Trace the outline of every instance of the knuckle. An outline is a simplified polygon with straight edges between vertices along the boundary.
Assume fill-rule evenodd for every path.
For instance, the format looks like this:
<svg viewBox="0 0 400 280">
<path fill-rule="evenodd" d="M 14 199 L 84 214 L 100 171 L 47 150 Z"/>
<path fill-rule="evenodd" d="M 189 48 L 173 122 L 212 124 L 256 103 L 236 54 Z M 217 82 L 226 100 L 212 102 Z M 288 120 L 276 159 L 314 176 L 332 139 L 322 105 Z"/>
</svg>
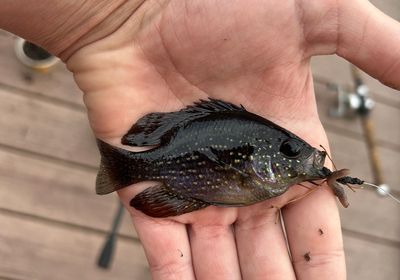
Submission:
<svg viewBox="0 0 400 280">
<path fill-rule="evenodd" d="M 215 224 L 213 225 L 192 225 L 193 234 L 195 234 L 198 238 L 207 239 L 207 240 L 212 239 L 218 239 L 225 236 L 231 232 L 232 231 L 231 227 L 226 225 Z"/>
<path fill-rule="evenodd" d="M 276 223 L 279 217 L 279 207 L 272 206 L 270 207 L 265 209 L 263 212 L 257 213 L 249 217 L 243 217 L 237 220 L 235 224 L 235 230 L 240 231 L 252 231 L 262 229 Z"/>
<path fill-rule="evenodd" d="M 154 278 L 159 279 L 182 279 L 181 276 L 186 275 L 191 271 L 191 263 L 189 260 L 179 259 L 175 259 L 177 258 L 170 260 L 165 260 L 161 262 L 150 262 L 149 265 L 149 269 Z"/>
<path fill-rule="evenodd" d="M 318 253 L 308 252 L 301 256 L 298 256 L 295 260 L 294 258 L 293 262 L 295 266 L 301 266 L 303 270 L 304 269 L 320 268 L 322 267 L 336 265 L 337 263 L 341 263 L 344 259 L 344 253 L 343 249 L 338 249 L 340 250 L 335 250 L 328 252 Z"/>
</svg>

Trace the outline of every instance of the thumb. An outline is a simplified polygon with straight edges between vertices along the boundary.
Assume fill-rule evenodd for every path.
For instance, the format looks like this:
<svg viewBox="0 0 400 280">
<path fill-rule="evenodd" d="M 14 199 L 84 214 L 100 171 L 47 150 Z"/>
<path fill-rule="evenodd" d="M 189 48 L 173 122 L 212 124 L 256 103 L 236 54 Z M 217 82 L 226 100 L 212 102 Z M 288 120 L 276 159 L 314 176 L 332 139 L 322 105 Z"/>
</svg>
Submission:
<svg viewBox="0 0 400 280">
<path fill-rule="evenodd" d="M 338 43 L 336 53 L 357 66 L 386 85 L 399 90 L 400 88 L 400 23 L 386 15 L 366 0 L 355 0 L 351 1 L 343 1 L 340 7 Z"/>
</svg>

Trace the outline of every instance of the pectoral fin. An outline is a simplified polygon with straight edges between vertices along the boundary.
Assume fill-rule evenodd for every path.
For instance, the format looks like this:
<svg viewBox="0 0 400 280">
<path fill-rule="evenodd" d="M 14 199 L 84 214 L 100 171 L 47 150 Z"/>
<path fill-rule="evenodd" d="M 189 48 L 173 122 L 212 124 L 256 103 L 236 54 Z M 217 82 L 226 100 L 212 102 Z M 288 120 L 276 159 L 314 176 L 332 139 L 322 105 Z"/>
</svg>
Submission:
<svg viewBox="0 0 400 280">
<path fill-rule="evenodd" d="M 141 211 L 147 215 L 154 217 L 164 217 L 175 216 L 187 213 L 201 209 L 211 205 L 203 201 L 191 198 L 186 198 L 178 195 L 170 191 L 164 186 L 155 186 L 146 189 L 140 193 L 135 196 L 130 202 L 131 206 Z"/>
<path fill-rule="evenodd" d="M 202 152 L 207 158 L 220 166 L 225 167 L 234 172 L 239 174 L 240 175 L 245 178 L 250 177 L 248 176 L 250 175 L 245 172 L 222 160 L 221 158 L 228 158 L 218 155 L 218 151 L 212 148 L 209 148 L 211 149 Z"/>
</svg>

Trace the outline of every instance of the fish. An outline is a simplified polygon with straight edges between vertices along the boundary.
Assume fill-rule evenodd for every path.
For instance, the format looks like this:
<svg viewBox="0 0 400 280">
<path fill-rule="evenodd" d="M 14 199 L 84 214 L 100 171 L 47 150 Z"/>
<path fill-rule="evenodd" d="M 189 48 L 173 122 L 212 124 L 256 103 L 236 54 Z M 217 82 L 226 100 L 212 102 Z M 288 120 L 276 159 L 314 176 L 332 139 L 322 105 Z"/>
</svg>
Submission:
<svg viewBox="0 0 400 280">
<path fill-rule="evenodd" d="M 110 193 L 142 181 L 154 181 L 158 183 L 137 194 L 130 202 L 130 206 L 152 217 L 167 217 L 180 215 L 205 208 L 211 205 L 221 207 L 240 207 L 254 204 L 283 194 L 292 186 L 305 181 L 313 181 L 323 179 L 332 174 L 324 165 L 326 152 L 313 147 L 305 141 L 291 132 L 269 120 L 246 110 L 242 105 L 237 105 L 217 99 L 209 99 L 199 101 L 178 111 L 149 113 L 138 120 L 121 139 L 121 145 L 140 147 L 149 147 L 146 151 L 135 152 L 111 145 L 97 138 L 97 143 L 102 158 L 96 181 L 96 192 L 101 195 Z"/>
</svg>

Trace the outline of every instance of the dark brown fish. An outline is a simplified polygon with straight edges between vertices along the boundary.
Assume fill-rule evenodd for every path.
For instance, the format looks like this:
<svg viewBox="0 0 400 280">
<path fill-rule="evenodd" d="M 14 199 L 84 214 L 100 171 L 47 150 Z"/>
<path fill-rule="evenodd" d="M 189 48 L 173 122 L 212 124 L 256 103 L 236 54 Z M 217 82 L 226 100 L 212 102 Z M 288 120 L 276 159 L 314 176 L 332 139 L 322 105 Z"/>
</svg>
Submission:
<svg viewBox="0 0 400 280">
<path fill-rule="evenodd" d="M 291 186 L 304 181 L 312 181 L 325 178 L 332 174 L 329 169 L 323 168 L 326 152 L 314 148 L 296 135 L 260 116 L 246 111 L 244 107 L 217 100 L 211 99 L 207 101 L 201 101 L 180 111 L 167 113 L 151 113 L 141 118 L 122 139 L 122 144 L 133 146 L 156 146 L 144 152 L 133 152 L 112 146 L 100 140 L 98 144 L 102 158 L 96 184 L 97 194 L 106 194 L 138 182 L 147 180 L 158 181 L 159 185 L 148 188 L 137 195 L 131 200 L 130 205 L 152 217 L 165 217 L 183 214 L 212 205 L 219 206 L 243 206 L 253 204 L 282 194 Z"/>
</svg>

